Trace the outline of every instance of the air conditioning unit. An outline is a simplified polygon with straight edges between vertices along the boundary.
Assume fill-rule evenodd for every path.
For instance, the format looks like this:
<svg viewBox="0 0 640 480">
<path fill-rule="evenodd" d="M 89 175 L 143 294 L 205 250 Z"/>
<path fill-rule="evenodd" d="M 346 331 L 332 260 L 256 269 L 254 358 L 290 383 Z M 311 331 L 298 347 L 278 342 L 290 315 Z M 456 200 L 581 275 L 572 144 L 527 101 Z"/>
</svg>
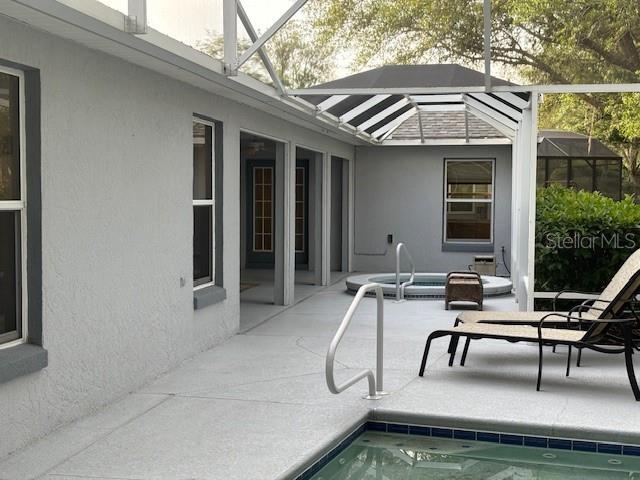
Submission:
<svg viewBox="0 0 640 480">
<path fill-rule="evenodd" d="M 482 275 L 487 275 L 496 276 L 496 259 L 494 255 L 475 255 L 474 258 L 474 262 L 472 266 L 475 271 Z"/>
</svg>

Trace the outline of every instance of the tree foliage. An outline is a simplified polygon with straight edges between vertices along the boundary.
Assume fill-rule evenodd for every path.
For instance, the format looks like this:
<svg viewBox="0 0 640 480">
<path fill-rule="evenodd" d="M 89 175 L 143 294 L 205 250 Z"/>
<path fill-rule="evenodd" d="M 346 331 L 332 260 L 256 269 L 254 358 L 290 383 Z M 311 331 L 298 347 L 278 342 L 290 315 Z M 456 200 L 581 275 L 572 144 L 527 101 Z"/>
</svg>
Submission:
<svg viewBox="0 0 640 480">
<path fill-rule="evenodd" d="M 335 47 L 333 42 L 319 43 L 315 37 L 314 32 L 305 21 L 291 20 L 266 44 L 266 49 L 277 73 L 285 87 L 292 88 L 305 88 L 329 80 L 333 75 Z M 259 56 L 255 53 L 239 70 L 266 83 L 272 83 L 270 77 Z M 223 58 L 224 41 L 222 35 L 211 35 L 208 40 L 199 45 L 200 50 L 215 58 Z M 240 53 L 250 47 L 250 41 L 241 38 L 238 43 L 238 49 Z"/>
<path fill-rule="evenodd" d="M 640 82 L 640 2 L 635 0 L 493 0 L 491 51 L 493 62 L 505 73 L 513 73 L 522 80 L 539 83 L 617 83 Z M 482 2 L 475 0 L 319 0 L 315 23 L 323 38 L 341 42 L 341 47 L 355 50 L 356 67 L 386 63 L 411 63 L 456 62 L 478 67 L 483 59 L 483 21 Z M 616 149 L 624 158 L 630 180 L 640 187 L 640 97 L 636 94 L 610 94 L 606 95 L 570 95 L 548 96 L 541 108 L 541 126 L 545 128 L 561 128 L 595 136 Z"/>
<path fill-rule="evenodd" d="M 565 289 L 572 289 L 582 291 L 601 291 L 630 254 L 640 246 L 640 207 L 629 195 L 619 202 L 595 192 L 587 192 L 556 186 L 538 190 L 537 200 L 536 221 L 535 287 L 537 291 L 559 291 Z"/>
</svg>

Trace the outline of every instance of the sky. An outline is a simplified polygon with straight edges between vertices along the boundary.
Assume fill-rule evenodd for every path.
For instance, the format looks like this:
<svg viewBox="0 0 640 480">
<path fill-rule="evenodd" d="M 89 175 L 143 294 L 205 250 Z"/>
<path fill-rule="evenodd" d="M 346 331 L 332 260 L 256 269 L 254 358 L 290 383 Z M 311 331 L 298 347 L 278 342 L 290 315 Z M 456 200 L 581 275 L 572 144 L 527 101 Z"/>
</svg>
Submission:
<svg viewBox="0 0 640 480">
<path fill-rule="evenodd" d="M 209 32 L 216 34 L 222 34 L 222 0 L 147 0 L 147 10 L 148 22 L 151 27 L 159 31 L 190 45 L 195 45 L 200 41 L 206 39 Z M 293 2 L 293 0 L 243 0 L 242 3 L 255 29 L 259 31 L 264 31 L 272 25 Z M 105 5 L 125 13 L 128 7 L 128 0 L 98 0 Z M 239 28 L 239 32 L 243 29 Z"/>
</svg>

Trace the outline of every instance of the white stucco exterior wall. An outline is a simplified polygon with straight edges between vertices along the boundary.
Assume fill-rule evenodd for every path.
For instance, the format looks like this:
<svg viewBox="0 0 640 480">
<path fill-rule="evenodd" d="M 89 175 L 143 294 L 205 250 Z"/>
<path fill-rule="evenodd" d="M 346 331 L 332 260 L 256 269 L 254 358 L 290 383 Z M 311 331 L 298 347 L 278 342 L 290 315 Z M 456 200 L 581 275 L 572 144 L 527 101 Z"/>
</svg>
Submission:
<svg viewBox="0 0 640 480">
<path fill-rule="evenodd" d="M 443 251 L 444 159 L 495 159 L 494 253 L 498 262 L 502 263 L 501 246 L 505 247 L 507 263 L 511 253 L 511 145 L 481 146 L 461 146 L 356 147 L 355 173 L 354 270 L 368 272 L 395 272 L 395 243 L 405 242 L 420 272 L 445 272 L 464 269 L 472 263 L 474 254 L 492 254 L 481 250 L 464 252 Z M 394 234 L 394 245 L 387 245 L 387 234 Z M 501 264 L 498 270 L 499 275 L 507 273 Z"/>
<path fill-rule="evenodd" d="M 0 17 L 0 58 L 41 69 L 42 127 L 43 335 L 50 365 L 44 370 L 0 385 L 0 458 L 58 426 L 90 412 L 138 387 L 192 355 L 217 344 L 237 332 L 239 321 L 239 131 L 245 129 L 303 144 L 347 158 L 353 158 L 353 147 L 267 114 L 6 19 Z M 227 290 L 227 301 L 193 312 L 192 269 L 192 113 L 208 116 L 224 123 L 224 286 Z M 186 278 L 186 286 L 180 287 L 180 277 Z"/>
</svg>

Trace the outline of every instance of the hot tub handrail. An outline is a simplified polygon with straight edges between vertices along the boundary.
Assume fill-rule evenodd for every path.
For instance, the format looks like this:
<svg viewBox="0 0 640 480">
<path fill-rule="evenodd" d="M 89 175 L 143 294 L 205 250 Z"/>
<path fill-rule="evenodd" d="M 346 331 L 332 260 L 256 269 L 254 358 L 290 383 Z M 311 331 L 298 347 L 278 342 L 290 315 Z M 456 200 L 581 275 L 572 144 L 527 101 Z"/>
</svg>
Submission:
<svg viewBox="0 0 640 480">
<path fill-rule="evenodd" d="M 365 398 L 370 399 L 378 399 L 386 393 L 383 390 L 383 335 L 384 313 L 383 309 L 384 299 L 382 285 L 375 283 L 369 283 L 360 287 L 356 295 L 344 317 L 330 344 L 326 357 L 326 383 L 331 393 L 338 394 L 345 390 L 362 379 L 366 377 L 368 381 L 369 393 Z M 362 300 L 369 291 L 375 291 L 377 303 L 376 315 L 377 319 L 376 346 L 376 374 L 374 375 L 371 369 L 363 370 L 339 385 L 336 384 L 334 373 L 334 368 L 336 351 L 342 338 L 349 326 L 353 316 Z"/>
<path fill-rule="evenodd" d="M 403 242 L 399 242 L 396 247 L 396 270 L 395 274 L 396 278 L 396 301 L 400 301 L 404 299 L 404 292 L 406 287 L 411 285 L 414 283 L 416 270 L 415 264 L 406 246 Z M 401 255 L 402 251 L 404 251 L 410 263 L 411 267 L 411 272 L 409 280 L 403 283 L 400 282 Z"/>
</svg>

